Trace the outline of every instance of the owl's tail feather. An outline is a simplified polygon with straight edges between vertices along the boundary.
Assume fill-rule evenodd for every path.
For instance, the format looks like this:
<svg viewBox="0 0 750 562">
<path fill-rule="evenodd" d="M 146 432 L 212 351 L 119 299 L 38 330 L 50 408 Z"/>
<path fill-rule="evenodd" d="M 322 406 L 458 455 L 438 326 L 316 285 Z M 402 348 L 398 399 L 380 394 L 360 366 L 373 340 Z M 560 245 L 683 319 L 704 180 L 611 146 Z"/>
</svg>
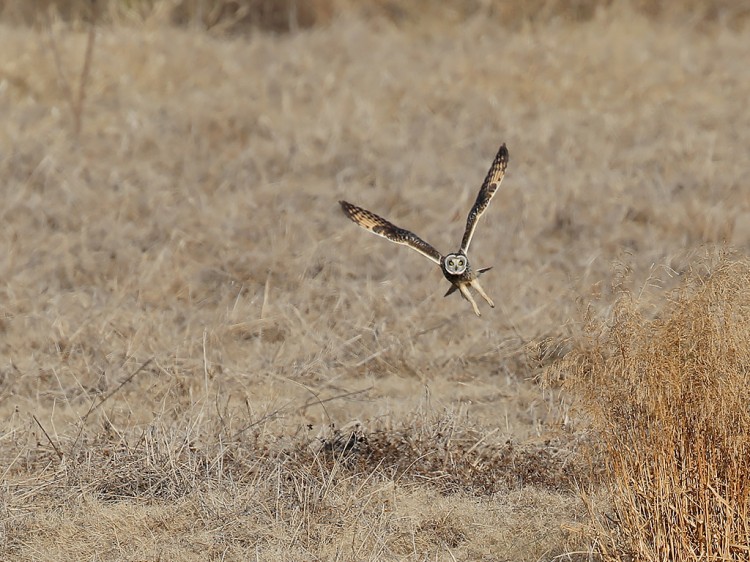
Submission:
<svg viewBox="0 0 750 562">
<path fill-rule="evenodd" d="M 452 294 L 456 291 L 458 290 L 458 286 L 454 285 L 451 285 L 451 286 L 445 294 L 443 298 L 447 297 Z M 477 270 L 477 277 L 481 276 L 484 273 L 492 269 L 492 266 L 484 268 L 481 268 Z"/>
</svg>

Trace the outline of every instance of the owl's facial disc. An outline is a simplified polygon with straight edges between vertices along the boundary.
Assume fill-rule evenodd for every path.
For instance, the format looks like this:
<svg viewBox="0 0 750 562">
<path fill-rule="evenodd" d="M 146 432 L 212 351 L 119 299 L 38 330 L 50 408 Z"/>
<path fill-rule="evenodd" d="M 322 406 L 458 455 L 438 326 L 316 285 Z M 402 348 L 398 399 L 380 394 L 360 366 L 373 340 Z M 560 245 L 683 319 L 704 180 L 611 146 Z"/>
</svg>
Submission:
<svg viewBox="0 0 750 562">
<path fill-rule="evenodd" d="M 461 275 L 466 271 L 468 263 L 466 256 L 459 254 L 449 254 L 444 259 L 444 267 L 447 272 L 453 275 Z"/>
</svg>

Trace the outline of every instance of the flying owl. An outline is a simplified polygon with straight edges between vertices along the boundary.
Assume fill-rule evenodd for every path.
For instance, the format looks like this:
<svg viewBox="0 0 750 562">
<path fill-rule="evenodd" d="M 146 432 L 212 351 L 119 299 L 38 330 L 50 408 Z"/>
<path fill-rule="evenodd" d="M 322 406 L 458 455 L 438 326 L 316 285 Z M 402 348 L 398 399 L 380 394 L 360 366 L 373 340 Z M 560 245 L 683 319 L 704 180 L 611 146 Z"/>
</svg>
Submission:
<svg viewBox="0 0 750 562">
<path fill-rule="evenodd" d="M 492 267 L 480 268 L 475 271 L 471 268 L 467 255 L 478 221 L 489 205 L 503 179 L 509 158 L 507 147 L 503 144 L 500 148 L 479 191 L 477 198 L 467 218 L 466 227 L 459 250 L 444 256 L 431 245 L 424 241 L 412 232 L 398 227 L 374 213 L 345 201 L 339 202 L 345 214 L 353 221 L 363 228 L 390 241 L 410 247 L 439 265 L 443 274 L 452 285 L 445 295 L 449 295 L 458 290 L 471 305 L 475 314 L 481 316 L 478 306 L 468 288 L 473 287 L 491 307 L 496 306 L 478 282 L 478 277 Z"/>
</svg>

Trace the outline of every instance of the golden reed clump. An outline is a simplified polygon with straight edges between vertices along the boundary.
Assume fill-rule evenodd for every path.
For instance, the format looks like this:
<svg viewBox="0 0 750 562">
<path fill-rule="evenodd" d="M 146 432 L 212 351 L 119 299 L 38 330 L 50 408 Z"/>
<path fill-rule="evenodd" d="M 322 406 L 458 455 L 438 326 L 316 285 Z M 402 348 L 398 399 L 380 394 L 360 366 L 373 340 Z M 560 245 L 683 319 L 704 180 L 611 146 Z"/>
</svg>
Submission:
<svg viewBox="0 0 750 562">
<path fill-rule="evenodd" d="M 599 434 L 611 492 L 611 513 L 594 515 L 594 529 L 604 560 L 747 560 L 750 555 L 750 389 L 750 260 L 724 257 L 701 274 L 691 273 L 681 288 L 672 295 L 655 320 L 644 316 L 631 294 L 624 292 L 606 324 L 591 332 L 590 345 L 571 354 L 567 360 L 568 382 L 579 392 Z"/>
</svg>

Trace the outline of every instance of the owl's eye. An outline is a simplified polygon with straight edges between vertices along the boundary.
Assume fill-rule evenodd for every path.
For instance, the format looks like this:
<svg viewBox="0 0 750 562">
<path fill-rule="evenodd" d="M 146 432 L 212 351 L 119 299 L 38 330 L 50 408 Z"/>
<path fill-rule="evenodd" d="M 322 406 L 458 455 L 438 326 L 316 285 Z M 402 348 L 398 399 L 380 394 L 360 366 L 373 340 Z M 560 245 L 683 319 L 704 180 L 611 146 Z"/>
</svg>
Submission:
<svg viewBox="0 0 750 562">
<path fill-rule="evenodd" d="M 450 260 L 449 262 L 449 266 L 454 267 L 455 267 L 456 263 L 455 260 Z"/>
</svg>

